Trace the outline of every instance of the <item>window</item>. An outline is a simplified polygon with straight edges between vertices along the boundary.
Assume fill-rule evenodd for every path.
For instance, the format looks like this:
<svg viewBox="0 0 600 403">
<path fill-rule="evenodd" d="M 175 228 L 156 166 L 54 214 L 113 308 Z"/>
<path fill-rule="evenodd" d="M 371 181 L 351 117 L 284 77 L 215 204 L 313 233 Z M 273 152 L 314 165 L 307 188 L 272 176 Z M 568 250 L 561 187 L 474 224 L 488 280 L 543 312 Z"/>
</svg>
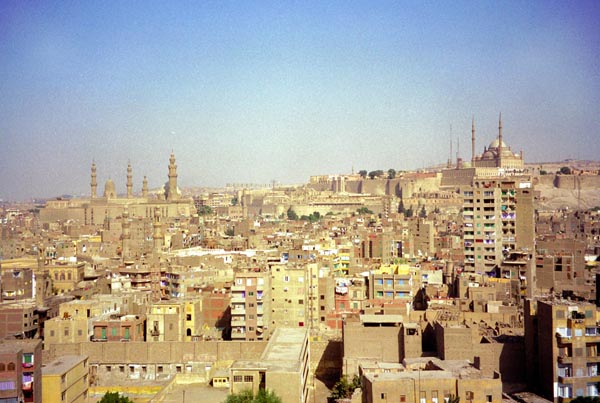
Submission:
<svg viewBox="0 0 600 403">
<path fill-rule="evenodd" d="M 64 335 L 67 336 L 69 335 L 69 330 L 68 329 L 64 329 Z"/>
<path fill-rule="evenodd" d="M 399 401 L 402 403 L 406 402 L 406 395 L 400 395 L 400 397 Z"/>
<path fill-rule="evenodd" d="M 163 366 L 158 366 L 157 368 L 157 372 L 160 374 L 164 373 L 163 372 Z"/>
<path fill-rule="evenodd" d="M 5 365 L 4 363 L 0 363 L 0 372 L 4 372 L 6 370 Z"/>
<path fill-rule="evenodd" d="M 10 371 L 15 371 L 16 367 L 14 362 L 10 362 L 7 366 L 7 370 Z"/>
<path fill-rule="evenodd" d="M 381 399 L 387 399 L 387 393 L 381 393 Z"/>
<path fill-rule="evenodd" d="M 78 332 L 78 336 L 82 336 L 83 333 L 81 329 L 79 329 Z"/>
<path fill-rule="evenodd" d="M 111 372 L 112 369 L 110 365 L 108 365 L 107 367 L 106 365 L 106 370 L 107 372 Z"/>
<path fill-rule="evenodd" d="M 191 321 L 192 319 L 192 315 L 190 314 L 186 314 L 186 319 L 187 321 Z"/>
<path fill-rule="evenodd" d="M 63 374 L 61 377 L 61 384 L 64 384 L 66 380 L 66 375 Z"/>
<path fill-rule="evenodd" d="M 244 378 L 244 382 L 250 383 L 253 382 L 253 376 L 251 375 L 245 375 Z"/>
<path fill-rule="evenodd" d="M 426 403 L 426 393 L 425 391 L 421 391 L 420 394 L 420 403 Z"/>
<path fill-rule="evenodd" d="M 132 373 L 132 375 L 135 371 L 135 370 L 134 366 L 130 366 L 129 369 L 130 369 L 130 373 Z"/>
<path fill-rule="evenodd" d="M 119 371 L 122 373 L 124 373 L 124 366 L 119 366 Z"/>
<path fill-rule="evenodd" d="M 492 395 L 486 395 L 486 402 L 491 403 L 492 401 Z"/>
<path fill-rule="evenodd" d="M 182 367 L 179 365 L 176 366 L 176 371 L 177 373 L 181 373 L 182 371 Z"/>
<path fill-rule="evenodd" d="M 112 336 L 117 336 L 117 328 L 112 328 L 111 331 Z"/>
<path fill-rule="evenodd" d="M 54 330 L 50 330 L 50 336 L 53 337 L 55 336 L 55 334 Z"/>
<path fill-rule="evenodd" d="M 242 382 L 242 378 L 243 379 L 241 375 L 234 375 L 233 380 L 235 382 Z"/>
</svg>

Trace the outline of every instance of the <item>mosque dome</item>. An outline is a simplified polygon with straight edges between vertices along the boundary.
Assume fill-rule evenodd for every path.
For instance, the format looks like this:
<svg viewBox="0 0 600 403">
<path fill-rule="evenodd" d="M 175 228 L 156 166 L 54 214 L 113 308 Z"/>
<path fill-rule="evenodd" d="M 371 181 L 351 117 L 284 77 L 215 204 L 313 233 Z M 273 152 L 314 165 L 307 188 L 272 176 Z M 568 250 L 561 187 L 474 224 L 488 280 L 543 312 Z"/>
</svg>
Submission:
<svg viewBox="0 0 600 403">
<path fill-rule="evenodd" d="M 108 179 L 105 184 L 104 197 L 109 198 L 116 198 L 116 188 L 114 182 L 110 179 Z"/>
<path fill-rule="evenodd" d="M 499 147 L 500 143 L 499 138 L 496 138 L 489 144 L 488 149 L 496 149 Z M 508 148 L 507 144 L 503 141 L 502 142 L 502 147 L 503 149 L 507 149 Z"/>
</svg>

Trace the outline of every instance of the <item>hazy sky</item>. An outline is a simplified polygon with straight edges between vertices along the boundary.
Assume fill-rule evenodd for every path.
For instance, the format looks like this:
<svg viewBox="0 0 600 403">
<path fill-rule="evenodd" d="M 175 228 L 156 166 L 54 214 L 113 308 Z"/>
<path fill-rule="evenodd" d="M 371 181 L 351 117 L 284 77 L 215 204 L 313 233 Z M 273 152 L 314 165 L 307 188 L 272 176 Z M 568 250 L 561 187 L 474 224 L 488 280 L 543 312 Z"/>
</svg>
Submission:
<svg viewBox="0 0 600 403">
<path fill-rule="evenodd" d="M 460 155 L 470 159 L 470 127 L 473 114 L 476 120 L 478 153 L 497 135 L 498 113 L 502 111 L 505 141 L 516 151 L 523 149 L 528 162 L 558 160 L 567 158 L 600 159 L 600 1 L 339 1 L 228 1 L 5 1 L 0 1 L 0 198 L 7 199 L 89 193 L 90 162 L 96 160 L 100 194 L 109 176 L 124 193 L 127 162 L 133 165 L 134 190 L 139 192 L 144 174 L 153 188 L 166 181 L 169 152 L 176 152 L 180 186 L 219 186 L 229 182 L 267 183 L 274 179 L 283 183 L 305 183 L 310 175 L 393 168 L 410 169 L 448 160 L 450 137 L 460 138 Z"/>
</svg>

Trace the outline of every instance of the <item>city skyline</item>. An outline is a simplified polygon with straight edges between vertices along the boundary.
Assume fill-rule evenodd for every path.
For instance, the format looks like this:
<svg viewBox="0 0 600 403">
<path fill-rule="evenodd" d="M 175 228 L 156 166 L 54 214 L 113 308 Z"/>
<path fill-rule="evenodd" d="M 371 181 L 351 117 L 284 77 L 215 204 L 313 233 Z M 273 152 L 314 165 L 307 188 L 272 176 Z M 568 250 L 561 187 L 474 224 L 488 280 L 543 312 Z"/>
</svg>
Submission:
<svg viewBox="0 0 600 403">
<path fill-rule="evenodd" d="M 145 175 L 152 189 L 164 183 L 169 151 L 176 155 L 181 186 L 222 186 L 226 183 L 306 182 L 310 175 L 381 169 L 412 169 L 445 162 L 450 155 L 449 142 L 460 140 L 460 155 L 470 159 L 471 117 L 475 117 L 478 153 L 497 136 L 498 114 L 502 111 L 505 142 L 516 151 L 524 150 L 526 163 L 570 158 L 597 159 L 600 109 L 600 28 L 596 23 L 600 10 L 598 2 L 481 3 L 455 2 L 421 3 L 400 2 L 294 3 L 249 2 L 245 3 L 73 3 L 47 2 L 34 5 L 11 1 L 0 4 L 0 111 L 0 200 L 89 193 L 89 166 L 96 160 L 100 189 L 110 177 L 124 193 L 127 163 L 133 166 L 134 191 L 139 192 Z"/>
</svg>

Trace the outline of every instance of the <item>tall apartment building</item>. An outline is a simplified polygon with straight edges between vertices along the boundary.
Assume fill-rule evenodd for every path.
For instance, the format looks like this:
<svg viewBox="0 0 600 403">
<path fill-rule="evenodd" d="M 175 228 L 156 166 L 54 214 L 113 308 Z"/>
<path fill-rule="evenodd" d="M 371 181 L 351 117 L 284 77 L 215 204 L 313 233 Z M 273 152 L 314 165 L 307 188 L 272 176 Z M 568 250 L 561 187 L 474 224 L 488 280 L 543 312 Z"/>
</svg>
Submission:
<svg viewBox="0 0 600 403">
<path fill-rule="evenodd" d="M 257 269 L 241 272 L 234 273 L 234 281 L 231 287 L 231 336 L 232 340 L 245 340 L 249 341 L 262 340 L 266 340 L 269 338 L 271 313 L 270 305 L 270 289 L 271 279 L 268 273 Z"/>
<path fill-rule="evenodd" d="M 528 371 L 530 383 L 537 386 L 538 392 L 544 397 L 557 403 L 566 402 L 577 396 L 600 396 L 600 328 L 597 321 L 597 310 L 594 304 L 562 300 L 538 301 L 527 300 L 525 307 L 526 362 L 530 365 Z"/>
<path fill-rule="evenodd" d="M 311 324 L 316 325 L 317 316 L 316 305 L 316 301 L 311 298 L 316 297 L 318 290 L 318 281 L 316 277 L 317 266 L 309 264 L 296 265 L 286 264 L 276 264 L 271 267 L 271 295 L 272 299 L 271 308 L 271 325 L 278 327 L 305 327 Z M 315 295 L 309 295 L 309 290 Z M 315 308 L 314 312 L 310 307 Z M 311 288 L 312 284 L 316 287 Z M 314 320 L 314 323 L 308 323 Z"/>
<path fill-rule="evenodd" d="M 533 191 L 529 182 L 524 179 L 499 177 L 491 178 L 480 178 L 474 179 L 472 187 L 464 189 L 463 217 L 464 263 L 466 271 L 479 272 L 489 271 L 502 263 L 503 252 L 524 249 L 532 250 L 534 245 L 534 224 Z"/>
</svg>

